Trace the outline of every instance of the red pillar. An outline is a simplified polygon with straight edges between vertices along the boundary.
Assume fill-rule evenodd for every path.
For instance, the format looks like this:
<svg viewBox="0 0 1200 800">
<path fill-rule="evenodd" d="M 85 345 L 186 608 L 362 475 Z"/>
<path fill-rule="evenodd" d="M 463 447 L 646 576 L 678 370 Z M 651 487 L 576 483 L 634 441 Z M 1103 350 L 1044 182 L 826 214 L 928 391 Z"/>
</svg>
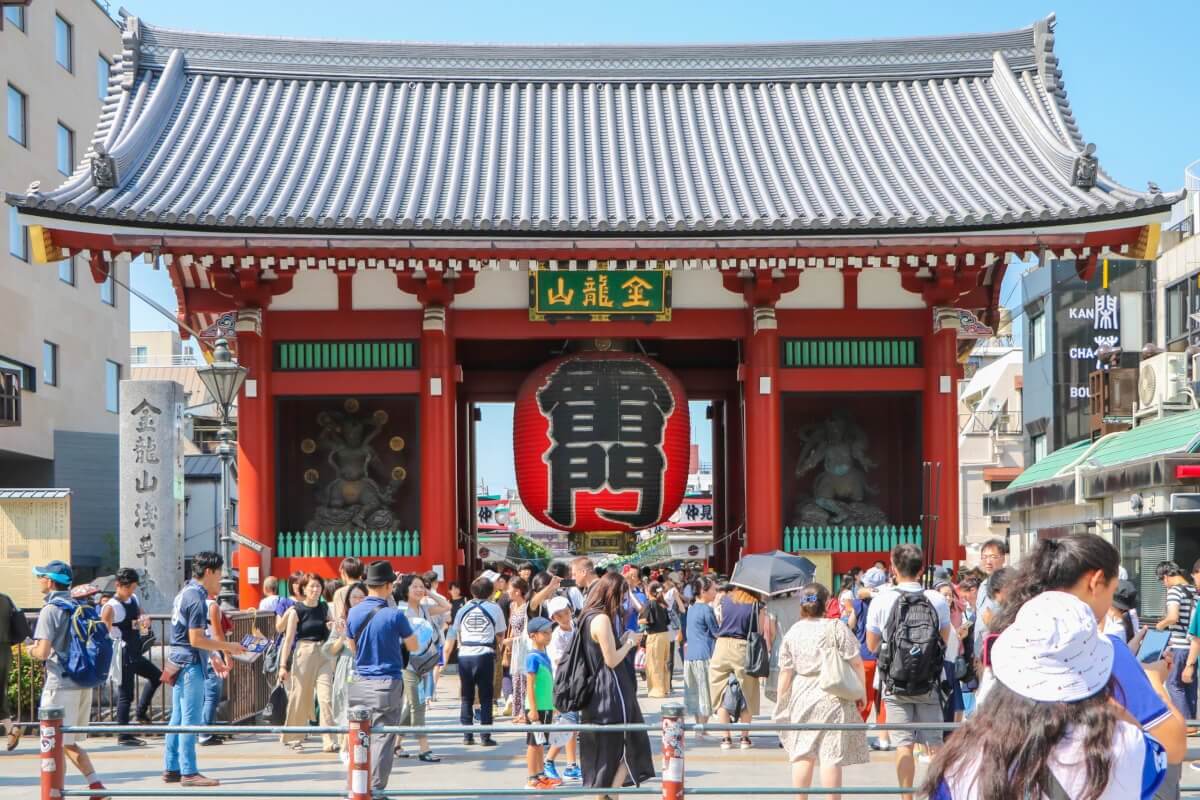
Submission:
<svg viewBox="0 0 1200 800">
<path fill-rule="evenodd" d="M 774 308 L 768 305 L 759 305 L 749 310 L 751 331 L 746 346 L 742 388 L 744 401 L 745 427 L 745 464 L 746 552 L 763 552 L 780 548 L 782 533 L 782 454 L 781 409 L 778 378 L 780 359 L 779 333 Z"/>
<path fill-rule="evenodd" d="M 457 535 L 457 479 L 456 404 L 457 374 L 451 325 L 451 312 L 448 306 L 430 303 L 425 308 L 420 344 L 420 363 L 421 385 L 420 412 L 421 439 L 420 443 L 421 553 L 423 561 L 431 565 L 442 565 L 446 579 L 452 579 L 460 563 Z"/>
<path fill-rule="evenodd" d="M 263 327 L 263 313 L 257 309 L 239 311 L 237 345 L 239 362 L 249 370 L 238 400 L 238 529 L 241 534 L 274 550 L 275 546 L 273 476 L 274 453 L 273 432 L 273 400 L 270 389 L 272 362 L 270 341 Z M 239 581 L 239 604 L 241 608 L 257 607 L 263 595 L 262 584 L 269 575 L 268 566 L 259 555 L 246 547 L 237 547 Z M 259 567 L 259 583 L 251 584 L 249 580 L 250 567 Z"/>
<path fill-rule="evenodd" d="M 937 499 L 936 506 L 925 513 L 938 515 L 935 541 L 931 545 L 932 560 L 937 563 L 947 560 L 958 561 L 960 556 L 958 502 L 958 405 L 957 384 L 961 368 L 957 359 L 957 315 L 947 315 L 947 327 L 929 334 L 925 337 L 925 384 L 923 396 L 923 440 L 924 460 L 934 464 L 933 477 L 938 478 L 937 466 L 940 462 L 940 479 L 934 492 Z"/>
</svg>

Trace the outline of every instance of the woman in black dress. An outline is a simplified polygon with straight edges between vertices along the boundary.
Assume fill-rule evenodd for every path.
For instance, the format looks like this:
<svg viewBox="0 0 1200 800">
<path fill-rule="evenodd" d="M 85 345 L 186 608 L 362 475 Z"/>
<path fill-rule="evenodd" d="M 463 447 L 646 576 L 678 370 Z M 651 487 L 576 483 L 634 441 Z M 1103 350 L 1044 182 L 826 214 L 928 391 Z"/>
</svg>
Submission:
<svg viewBox="0 0 1200 800">
<path fill-rule="evenodd" d="M 587 632 L 583 645 L 589 671 L 594 678 L 594 693 L 589 706 L 581 713 L 581 722 L 588 724 L 637 724 L 645 722 L 637 700 L 637 680 L 632 664 L 627 657 L 640 643 L 642 633 L 626 632 L 618 638 L 618 620 L 622 619 L 622 607 L 627 585 L 620 575 L 610 572 L 592 586 L 581 614 L 581 630 Z M 583 787 L 605 788 L 639 785 L 655 775 L 648 733 L 619 731 L 612 733 L 582 733 L 580 740 L 580 763 Z"/>
</svg>

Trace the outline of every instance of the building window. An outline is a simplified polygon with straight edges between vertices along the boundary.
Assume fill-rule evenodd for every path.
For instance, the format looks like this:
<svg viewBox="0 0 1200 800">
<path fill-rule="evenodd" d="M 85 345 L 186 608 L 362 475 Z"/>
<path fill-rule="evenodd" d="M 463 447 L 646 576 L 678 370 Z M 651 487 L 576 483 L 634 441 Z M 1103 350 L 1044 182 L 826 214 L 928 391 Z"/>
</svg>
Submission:
<svg viewBox="0 0 1200 800">
<path fill-rule="evenodd" d="M 30 365 L 4 357 L 0 354 L 0 368 L 6 368 L 18 371 L 21 375 L 20 384 L 22 391 L 36 392 L 37 388 L 36 381 L 36 368 Z"/>
<path fill-rule="evenodd" d="M 118 413 L 119 397 L 119 385 L 121 377 L 121 366 L 115 362 L 106 359 L 105 364 L 105 406 L 107 411 L 114 413 Z"/>
<path fill-rule="evenodd" d="M 51 386 L 58 386 L 58 345 L 48 341 L 43 341 L 43 384 Z"/>
<path fill-rule="evenodd" d="M 1165 293 L 1166 317 L 1166 339 L 1168 343 L 1172 341 L 1183 337 L 1188 331 L 1189 323 L 1188 316 L 1189 306 L 1188 299 L 1189 281 L 1185 280 L 1168 287 Z"/>
<path fill-rule="evenodd" d="M 1034 360 L 1046 354 L 1046 317 L 1044 312 L 1040 312 L 1029 318 L 1030 338 L 1030 360 Z"/>
<path fill-rule="evenodd" d="M 57 125 L 57 147 L 56 154 L 58 171 L 64 175 L 69 176 L 72 172 L 74 164 L 74 132 L 60 121 Z"/>
<path fill-rule="evenodd" d="M 98 98 L 103 101 L 107 98 L 110 75 L 110 62 L 102 55 L 97 56 L 97 80 Z"/>
<path fill-rule="evenodd" d="M 28 142 L 27 129 L 27 98 L 25 94 L 10 84 L 7 87 L 7 133 L 9 138 L 23 146 L 27 146 Z"/>
<path fill-rule="evenodd" d="M 1033 453 L 1033 463 L 1036 463 L 1044 459 L 1047 455 L 1047 441 L 1045 433 L 1032 436 L 1031 440 Z"/>
<path fill-rule="evenodd" d="M 148 346 L 140 345 L 132 348 L 132 355 L 131 362 L 134 364 L 145 364 L 148 359 L 149 351 Z"/>
<path fill-rule="evenodd" d="M 74 258 L 68 258 L 58 262 L 58 275 L 61 282 L 74 286 L 76 279 Z"/>
<path fill-rule="evenodd" d="M 100 286 L 100 295 L 102 302 L 108 305 L 115 306 L 115 286 L 111 273 Z M 115 268 L 115 264 L 112 268 Z"/>
<path fill-rule="evenodd" d="M 10 24 L 24 32 L 26 28 L 25 8 L 17 6 L 5 6 L 3 14 L 5 23 Z"/>
<path fill-rule="evenodd" d="M 8 210 L 9 230 L 9 254 L 24 261 L 29 261 L 29 247 L 28 232 L 26 226 L 20 223 L 18 217 L 18 209 L 11 205 Z"/>
<path fill-rule="evenodd" d="M 1142 292 L 1137 291 L 1124 291 L 1119 293 L 1119 322 L 1120 346 L 1123 351 L 1130 353 L 1140 351 L 1145 344 L 1147 339 L 1144 320 L 1144 305 Z"/>
<path fill-rule="evenodd" d="M 73 72 L 73 28 L 60 14 L 55 16 L 55 54 L 56 62 L 69 72 Z"/>
</svg>

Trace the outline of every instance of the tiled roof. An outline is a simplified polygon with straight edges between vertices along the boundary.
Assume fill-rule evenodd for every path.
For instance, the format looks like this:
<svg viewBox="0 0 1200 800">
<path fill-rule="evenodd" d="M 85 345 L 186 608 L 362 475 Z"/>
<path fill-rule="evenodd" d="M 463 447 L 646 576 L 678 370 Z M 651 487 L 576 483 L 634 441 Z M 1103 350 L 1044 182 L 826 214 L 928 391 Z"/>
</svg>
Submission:
<svg viewBox="0 0 1200 800">
<path fill-rule="evenodd" d="M 1031 484 L 1051 479 L 1061 470 L 1073 463 L 1083 454 L 1092 443 L 1088 441 L 1082 441 L 1056 450 L 1023 471 L 1004 491 L 1009 491 Z"/>
<path fill-rule="evenodd" d="M 1053 16 L 1025 29 L 1004 33 L 896 40 L 705 46 L 516 46 L 333 42 L 193 33 L 152 27 L 131 19 L 93 145 L 78 171 L 57 189 L 7 197 L 31 213 L 104 220 L 116 225 L 280 232 L 319 228 L 356 233 L 410 229 L 457 234 L 509 229 L 564 234 L 628 231 L 717 234 L 762 231 L 821 234 L 924 229 L 952 230 L 1074 223 L 1167 208 L 1177 197 L 1131 191 L 1097 170 L 1093 186 L 1075 175 L 1095 165 L 1071 115 L 1053 51 Z"/>
</svg>

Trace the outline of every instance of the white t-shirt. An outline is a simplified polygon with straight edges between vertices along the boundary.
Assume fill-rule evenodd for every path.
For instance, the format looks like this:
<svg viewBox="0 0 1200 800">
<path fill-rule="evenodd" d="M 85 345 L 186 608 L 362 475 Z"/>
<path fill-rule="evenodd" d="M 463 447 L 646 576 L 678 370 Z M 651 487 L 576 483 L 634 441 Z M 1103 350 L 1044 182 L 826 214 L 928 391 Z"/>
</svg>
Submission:
<svg viewBox="0 0 1200 800">
<path fill-rule="evenodd" d="M 923 591 L 918 582 L 904 582 L 880 591 L 870 604 L 867 615 L 866 630 L 879 636 L 886 643 L 886 629 L 892 610 L 900 597 L 900 592 L 910 592 Z M 951 627 L 951 623 L 949 606 L 944 596 L 936 590 L 926 589 L 924 593 L 931 603 L 938 617 L 940 630 L 944 632 Z M 882 687 L 882 673 L 878 670 L 875 675 L 875 688 Z M 952 630 L 950 638 L 955 638 Z"/>
<path fill-rule="evenodd" d="M 1099 800 L 1134 800 L 1151 797 L 1166 770 L 1165 754 L 1157 743 L 1148 744 L 1146 735 L 1134 725 L 1120 720 L 1115 729 L 1111 754 L 1109 781 Z M 1071 731 L 1056 747 L 1051 763 L 1051 770 L 1069 797 L 1080 797 L 1086 785 L 1087 771 L 1082 738 Z M 971 800 L 977 797 L 974 781 L 978 771 L 978 760 L 972 765 L 947 779 L 948 796 L 943 792 L 934 793 L 933 800 Z"/>
<path fill-rule="evenodd" d="M 260 611 L 275 613 L 280 600 L 280 595 L 270 595 L 261 600 L 258 607 Z"/>
<path fill-rule="evenodd" d="M 552 672 L 556 677 L 559 663 L 565 655 L 576 633 L 576 628 L 566 629 L 556 626 L 552 634 L 551 640 L 547 647 L 547 652 L 552 668 Z"/>
</svg>

